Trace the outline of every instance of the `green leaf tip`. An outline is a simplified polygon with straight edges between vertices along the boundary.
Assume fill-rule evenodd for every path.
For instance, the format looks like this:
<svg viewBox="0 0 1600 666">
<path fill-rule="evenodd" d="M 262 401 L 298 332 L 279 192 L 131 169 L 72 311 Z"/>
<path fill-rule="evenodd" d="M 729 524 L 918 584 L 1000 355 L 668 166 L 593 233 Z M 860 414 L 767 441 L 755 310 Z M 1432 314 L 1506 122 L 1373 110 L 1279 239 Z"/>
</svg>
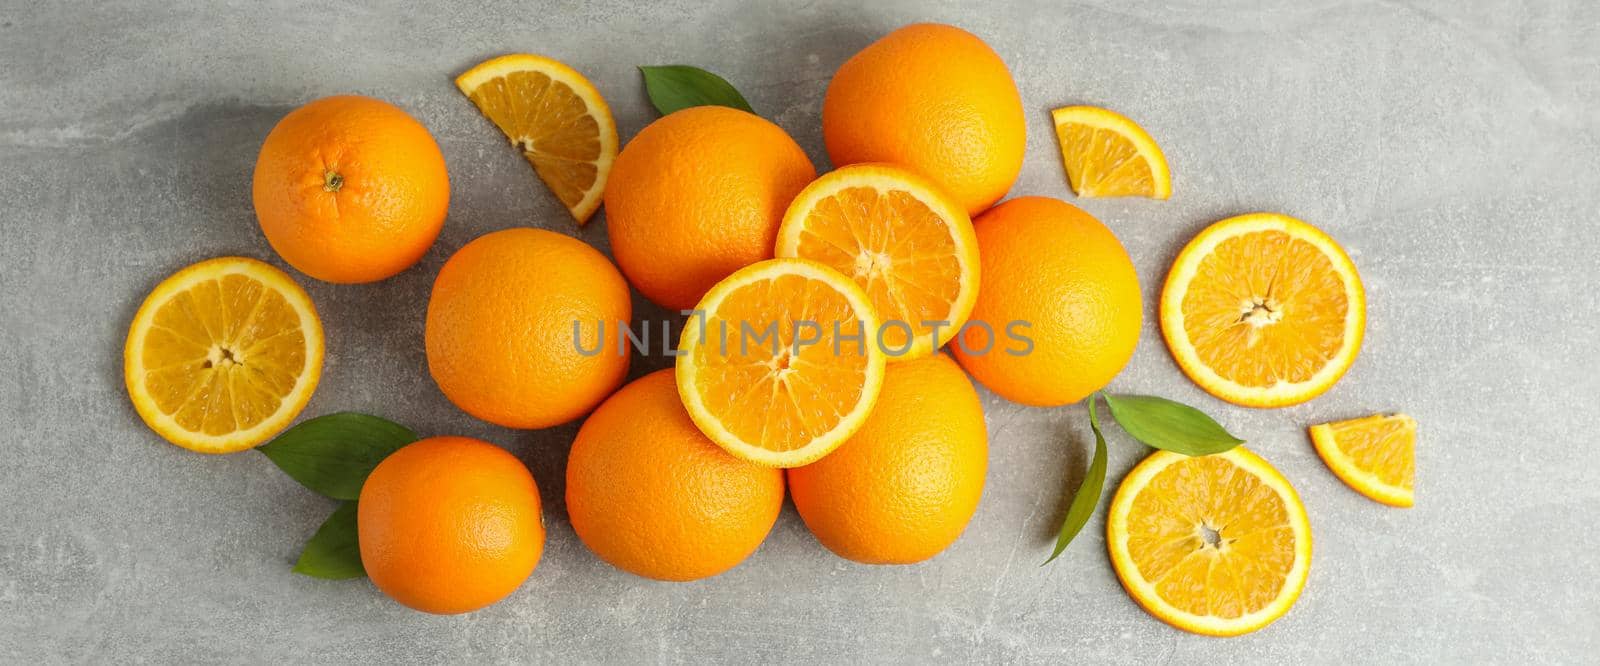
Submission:
<svg viewBox="0 0 1600 666">
<path fill-rule="evenodd" d="M 1202 456 L 1225 452 L 1245 442 L 1231 434 L 1209 416 L 1195 408 L 1166 398 L 1144 395 L 1114 395 L 1101 392 L 1113 417 L 1130 436 L 1151 447 L 1191 456 Z"/>
<path fill-rule="evenodd" d="M 1049 564 L 1061 554 L 1085 525 L 1097 506 L 1104 487 L 1107 464 L 1107 445 L 1098 421 L 1095 394 L 1088 397 L 1088 406 L 1091 428 L 1095 437 L 1095 449 L 1093 458 L 1062 522 L 1052 554 L 1041 566 Z"/>
<path fill-rule="evenodd" d="M 380 417 L 350 412 L 341 412 L 311 419 L 296 425 L 257 449 L 293 479 L 312 490 L 334 499 L 356 500 L 367 475 L 387 456 L 402 447 L 417 440 L 417 435 L 408 428 Z"/>
<path fill-rule="evenodd" d="M 682 109 L 698 106 L 724 106 L 755 113 L 748 102 L 730 82 L 713 73 L 690 65 L 666 65 L 662 66 L 638 66 L 644 78 L 647 93 L 654 107 L 664 116 Z"/>
<path fill-rule="evenodd" d="M 360 557 L 357 523 L 358 505 L 353 500 L 342 503 L 324 522 L 306 544 L 292 571 L 299 574 L 322 579 L 338 580 L 364 577 L 366 573 Z"/>
</svg>

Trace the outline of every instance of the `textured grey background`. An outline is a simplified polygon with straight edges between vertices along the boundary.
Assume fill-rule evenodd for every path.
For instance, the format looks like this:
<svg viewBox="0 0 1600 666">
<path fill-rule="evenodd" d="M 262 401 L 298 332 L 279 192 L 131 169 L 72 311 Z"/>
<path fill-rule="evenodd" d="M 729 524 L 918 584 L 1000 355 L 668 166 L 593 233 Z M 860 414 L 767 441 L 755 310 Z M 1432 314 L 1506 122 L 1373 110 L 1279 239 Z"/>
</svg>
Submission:
<svg viewBox="0 0 1600 666">
<path fill-rule="evenodd" d="M 430 10 L 366 3 L 50 3 L 0 1 L 0 644 L 0 661 L 625 661 L 629 662 L 1398 661 L 1591 661 L 1600 647 L 1600 546 L 1599 280 L 1595 275 L 1600 167 L 1600 5 L 1588 2 L 1041 2 L 1036 4 L 772 3 L 466 2 Z M 788 508 L 762 549 L 731 573 L 695 583 L 665 584 L 634 578 L 597 561 L 573 535 L 562 506 L 564 453 L 577 426 L 522 433 L 475 422 L 446 402 L 426 374 L 421 338 L 426 291 L 449 253 L 483 232 L 524 224 L 549 227 L 606 247 L 603 218 L 578 231 L 518 155 L 451 85 L 452 76 L 488 56 L 521 49 L 556 56 L 590 76 L 613 105 L 624 140 L 653 118 L 634 65 L 688 62 L 721 71 L 825 167 L 818 113 L 829 74 L 849 55 L 890 29 L 915 20 L 952 21 L 985 37 L 1012 67 L 1029 113 L 1029 154 L 1014 193 L 1066 197 L 1102 218 L 1130 248 L 1146 290 L 1146 325 L 1137 355 L 1113 388 L 1182 398 L 1217 415 L 1297 484 L 1317 535 L 1310 581 L 1297 606 L 1277 624 L 1246 638 L 1216 640 L 1181 634 L 1145 614 L 1121 591 L 1107 560 L 1099 515 L 1061 561 L 1039 568 L 1089 445 L 1083 408 L 1026 409 L 985 394 L 993 457 L 984 500 L 964 538 L 930 563 L 894 568 L 855 566 L 822 550 Z M 164 443 L 141 424 L 121 388 L 120 353 L 127 323 L 145 293 L 164 276 L 198 259 L 237 253 L 277 262 L 254 222 L 247 183 L 260 140 L 282 114 L 311 98 L 345 91 L 376 95 L 403 106 L 435 132 L 452 170 L 452 212 L 441 238 L 419 266 L 375 286 L 332 286 L 303 278 L 328 327 L 325 377 L 304 416 L 354 409 L 400 418 L 425 434 L 465 434 L 506 445 L 530 465 L 544 493 L 550 530 L 544 561 L 521 590 L 499 605 L 463 617 L 433 617 L 402 609 L 363 581 L 325 582 L 289 574 L 299 547 L 334 505 L 298 486 L 256 453 L 204 458 Z M 1165 268 L 1186 239 L 1214 219 L 1257 209 L 1284 211 L 1320 225 L 1349 248 L 1370 291 L 1368 342 L 1350 374 L 1326 396 L 1301 407 L 1265 411 L 1230 407 L 1197 390 L 1169 359 L 1152 318 Z M 1048 109 L 1071 102 L 1110 106 L 1137 118 L 1165 147 L 1177 180 L 1170 202 L 1071 199 L 1048 122 Z M 1421 421 L 1417 509 L 1387 510 L 1348 491 L 1322 466 L 1302 432 L 1306 424 L 1397 408 Z M 1111 484 L 1144 453 L 1120 433 L 1112 437 Z M 635 376 L 665 363 L 654 357 L 635 362 Z M 640 318 L 664 316 L 641 302 Z"/>
</svg>

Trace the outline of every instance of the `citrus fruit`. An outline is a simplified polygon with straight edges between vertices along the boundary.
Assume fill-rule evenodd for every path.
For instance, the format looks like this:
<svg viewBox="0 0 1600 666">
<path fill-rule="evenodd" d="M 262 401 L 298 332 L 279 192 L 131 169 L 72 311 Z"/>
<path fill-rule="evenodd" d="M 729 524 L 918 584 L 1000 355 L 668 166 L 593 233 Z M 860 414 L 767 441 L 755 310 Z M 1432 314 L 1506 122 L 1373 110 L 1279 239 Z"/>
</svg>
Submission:
<svg viewBox="0 0 1600 666">
<path fill-rule="evenodd" d="M 1165 156 L 1153 138 L 1141 127 L 1123 115 L 1106 109 L 1088 106 L 1069 106 L 1053 110 L 1052 117 L 1071 188 L 1081 197 L 1106 197 L 1139 196 L 1166 200 L 1171 195 L 1171 175 Z"/>
<path fill-rule="evenodd" d="M 943 551 L 961 535 L 977 508 L 984 486 L 988 456 L 987 433 L 979 397 L 960 367 L 945 354 L 937 353 L 922 359 L 888 366 L 881 394 L 865 425 L 835 451 L 815 462 L 787 471 L 791 495 L 797 510 L 819 542 L 843 558 L 870 564 L 907 564 L 925 560 Z"/>
<path fill-rule="evenodd" d="M 485 61 L 457 77 L 456 86 L 505 134 L 580 225 L 586 222 L 599 207 L 619 142 L 611 111 L 597 89 L 581 74 L 557 60 L 530 54 L 511 54 Z"/>
<path fill-rule="evenodd" d="M 867 291 L 885 328 L 884 346 L 890 361 L 924 358 L 946 343 L 966 321 L 979 289 L 978 246 L 966 211 L 939 191 L 932 182 L 902 168 L 886 165 L 862 164 L 845 167 L 825 175 L 805 188 L 790 205 L 778 234 L 776 256 L 813 259 L 846 274 Z"/>
<path fill-rule="evenodd" d="M 1311 558 L 1312 537 L 1305 509 L 1290 483 L 1263 459 L 1239 446 L 1223 453 L 1194 458 L 1166 451 L 1154 452 L 1131 471 L 1116 492 L 1107 517 L 1107 542 L 1114 568 L 1128 593 L 1146 610 L 1170 625 L 1195 633 L 1228 637 L 1258 630 L 1285 614 L 1305 586 Z"/>
<path fill-rule="evenodd" d="M 446 217 L 450 188 L 444 157 L 428 130 L 398 107 L 374 98 L 349 95 L 317 99 L 289 113 L 270 131 L 262 146 L 253 172 L 252 201 L 261 228 L 270 245 L 289 265 L 314 278 L 333 283 L 363 283 L 389 278 L 416 263 L 433 244 Z"/>
<path fill-rule="evenodd" d="M 1107 384 L 1128 362 L 1137 344 L 1142 318 L 1142 301 L 1137 275 L 1127 252 L 1109 229 L 1084 211 L 1056 199 L 1023 196 L 1006 202 L 981 215 L 974 224 L 982 261 L 980 291 L 968 325 L 951 348 L 956 358 L 975 378 L 996 393 L 1012 401 L 1033 406 L 1054 406 L 1077 402 Z"/>
<path fill-rule="evenodd" d="M 543 428 L 570 421 L 591 410 L 623 381 L 630 357 L 619 336 L 632 317 L 628 284 L 604 256 L 582 241 L 546 230 L 521 228 L 492 232 L 465 245 L 446 262 L 434 282 L 425 322 L 425 345 L 430 373 L 444 394 L 461 409 L 478 418 L 511 428 Z"/>
<path fill-rule="evenodd" d="M 692 420 L 711 440 L 739 458 L 767 466 L 790 467 L 804 465 L 826 455 L 862 426 L 881 389 L 886 358 L 875 338 L 878 321 L 866 292 L 844 275 L 821 264 L 804 259 L 788 258 L 763 261 L 739 270 L 714 286 L 696 307 L 681 336 L 676 371 L 679 392 Z"/>
<path fill-rule="evenodd" d="M 1309 434 L 1319 455 L 1331 470 L 1350 487 L 1368 498 L 1394 507 L 1412 507 L 1414 502 L 1414 452 L 1417 423 L 1405 414 L 1379 415 L 1310 426 Z"/>
<path fill-rule="evenodd" d="M 836 167 L 865 162 L 892 163 L 907 167 L 933 180 L 973 216 L 1002 198 L 1020 174 L 1026 140 L 1026 123 L 1019 94 L 1007 66 L 989 46 L 973 34 L 946 24 L 914 24 L 897 29 L 855 54 L 840 67 L 829 84 L 822 109 L 824 139 L 829 156 Z"/>
<path fill-rule="evenodd" d="M 535 480 L 520 460 L 501 448 L 476 439 L 446 436 L 424 439 L 397 450 L 376 466 L 363 484 L 356 509 L 360 558 L 369 578 L 381 591 L 407 607 L 435 614 L 458 614 L 489 606 L 515 591 L 534 570 L 542 554 L 545 536 L 539 492 Z"/>
<path fill-rule="evenodd" d="M 1298 404 L 1321 394 L 1333 385 L 1353 363 L 1361 344 L 1365 323 L 1365 294 L 1353 263 L 1333 239 L 1305 222 L 1281 214 L 1257 213 L 1225 219 L 1208 227 L 1187 244 L 1176 259 L 1163 289 L 1160 306 L 1161 325 L 1169 350 L 1185 373 L 1210 394 L 1237 404 L 1259 408 Z"/>
<path fill-rule="evenodd" d="M 784 499 L 783 472 L 736 459 L 707 439 L 691 421 L 678 396 L 672 369 L 648 374 L 617 391 L 584 422 L 572 446 L 566 469 L 566 502 L 571 524 L 582 541 L 604 561 L 636 575 L 660 580 L 685 581 L 713 576 L 734 567 L 754 552 L 775 524 Z"/>
<path fill-rule="evenodd" d="M 662 306 L 678 310 L 691 308 L 717 282 L 740 268 L 772 256 L 776 234 L 788 204 L 817 174 L 803 150 L 780 127 L 755 115 L 727 107 L 703 106 L 684 109 L 660 118 L 641 130 L 618 154 L 605 195 L 608 234 L 617 264 L 643 295 Z"/>
<path fill-rule="evenodd" d="M 146 424 L 170 443 L 201 453 L 228 453 L 255 447 L 289 424 L 307 403 L 319 381 L 323 358 L 323 331 L 316 310 L 306 293 L 284 272 L 256 259 L 225 257 L 204 261 L 183 269 L 156 285 L 133 317 L 124 349 L 125 383 L 134 407 Z"/>
</svg>

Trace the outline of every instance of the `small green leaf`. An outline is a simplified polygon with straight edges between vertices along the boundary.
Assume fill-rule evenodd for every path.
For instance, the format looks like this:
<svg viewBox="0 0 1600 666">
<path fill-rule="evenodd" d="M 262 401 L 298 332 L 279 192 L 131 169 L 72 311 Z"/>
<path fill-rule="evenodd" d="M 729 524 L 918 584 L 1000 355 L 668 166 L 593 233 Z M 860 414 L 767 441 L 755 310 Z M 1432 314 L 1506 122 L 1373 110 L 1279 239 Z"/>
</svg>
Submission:
<svg viewBox="0 0 1600 666">
<path fill-rule="evenodd" d="M 357 499 L 364 481 L 373 468 L 392 452 L 418 439 L 416 434 L 408 428 L 379 417 L 357 413 L 343 412 L 323 416 L 300 423 L 257 449 L 291 477 L 309 489 L 335 499 L 348 500 Z"/>
<path fill-rule="evenodd" d="M 347 579 L 366 576 L 359 551 L 357 521 L 357 502 L 346 500 L 324 522 L 305 546 L 292 571 L 307 576 L 325 579 Z"/>
<path fill-rule="evenodd" d="M 689 65 L 670 65 L 666 66 L 640 66 L 651 102 L 663 116 L 685 108 L 710 105 L 730 107 L 754 113 L 746 99 L 728 81 L 713 73 Z"/>
<path fill-rule="evenodd" d="M 1098 421 L 1095 395 L 1091 395 L 1088 400 L 1090 423 L 1096 442 L 1096 446 L 1093 458 L 1063 520 L 1053 552 L 1043 564 L 1048 564 L 1059 556 L 1087 522 L 1097 506 L 1104 487 L 1107 464 L 1107 446 Z"/>
<path fill-rule="evenodd" d="M 1118 424 L 1131 436 L 1149 446 L 1191 456 L 1201 456 L 1224 452 L 1245 442 L 1229 433 L 1213 419 L 1196 408 L 1163 398 L 1152 396 L 1102 394 Z"/>
</svg>

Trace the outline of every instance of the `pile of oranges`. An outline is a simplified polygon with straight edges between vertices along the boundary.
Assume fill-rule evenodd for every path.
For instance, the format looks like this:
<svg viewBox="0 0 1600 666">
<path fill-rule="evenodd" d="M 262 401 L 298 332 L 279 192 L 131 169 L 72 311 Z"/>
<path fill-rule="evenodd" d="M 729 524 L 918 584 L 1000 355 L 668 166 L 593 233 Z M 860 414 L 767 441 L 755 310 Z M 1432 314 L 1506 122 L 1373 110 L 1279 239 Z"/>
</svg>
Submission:
<svg viewBox="0 0 1600 666">
<path fill-rule="evenodd" d="M 844 62 L 829 85 L 820 118 L 833 171 L 821 175 L 785 130 L 753 113 L 723 106 L 695 106 L 666 114 L 621 146 L 609 108 L 591 82 L 564 64 L 532 54 L 497 57 L 459 76 L 456 86 L 504 133 L 581 225 L 603 204 L 613 258 L 561 232 L 524 228 L 489 232 L 456 251 L 435 277 L 424 326 L 427 369 L 442 393 L 466 414 L 509 428 L 545 428 L 584 418 L 567 460 L 565 506 L 576 534 L 602 560 L 641 577 L 682 582 L 720 574 L 751 555 L 774 526 L 786 493 L 817 540 L 842 558 L 873 564 L 919 563 L 956 541 L 977 509 L 987 469 L 988 443 L 981 403 L 968 374 L 1002 397 L 1035 407 L 1074 404 L 1104 387 L 1131 358 L 1143 320 L 1139 281 L 1127 252 L 1105 224 L 1061 200 L 1027 195 L 1001 203 L 1020 173 L 1025 143 L 1024 108 L 1006 63 L 978 37 L 949 25 L 917 24 L 894 31 Z M 125 353 L 128 390 L 145 421 L 167 440 L 195 451 L 223 453 L 255 447 L 293 420 L 313 392 L 321 371 L 322 334 L 313 303 L 287 274 L 259 261 L 225 257 L 188 268 L 158 286 L 135 317 Z M 316 100 L 284 117 L 262 144 L 251 191 L 261 228 L 280 258 L 307 276 L 337 284 L 380 281 L 414 265 L 432 244 L 445 220 L 450 189 L 443 157 L 427 130 L 398 108 L 373 98 L 346 96 Z M 524 465 L 497 446 L 466 438 L 436 436 L 406 446 L 376 465 L 360 490 L 358 524 L 361 562 L 377 587 L 406 606 L 433 613 L 466 613 L 514 592 L 536 567 L 545 539 L 539 491 Z M 1057 115 L 1066 160 L 1071 183 L 1082 194 L 1168 196 L 1166 163 L 1141 130 L 1113 170 L 1072 158 L 1114 145 L 1093 134 L 1103 116 L 1068 109 Z M 622 385 L 629 369 L 630 287 L 663 307 L 688 311 L 675 366 Z M 772 334 L 745 340 L 742 328 Z"/>
</svg>

